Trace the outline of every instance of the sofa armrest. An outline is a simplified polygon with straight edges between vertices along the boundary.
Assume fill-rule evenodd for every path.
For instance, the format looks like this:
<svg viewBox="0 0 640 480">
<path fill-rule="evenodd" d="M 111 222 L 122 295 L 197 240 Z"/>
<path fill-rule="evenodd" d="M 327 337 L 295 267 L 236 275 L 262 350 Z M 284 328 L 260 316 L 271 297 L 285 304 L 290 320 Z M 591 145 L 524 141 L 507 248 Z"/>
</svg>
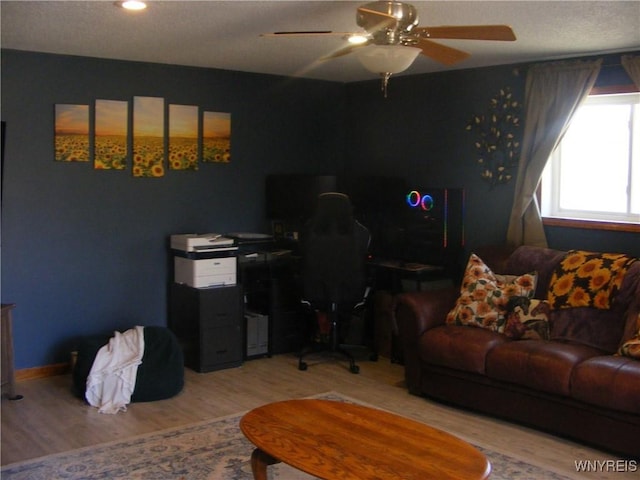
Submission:
<svg viewBox="0 0 640 480">
<path fill-rule="evenodd" d="M 410 337 L 417 338 L 425 331 L 434 327 L 445 323 L 447 313 L 452 309 L 459 294 L 459 290 L 453 287 L 430 291 L 410 292 L 398 294 L 395 299 L 395 317 L 398 330 L 398 334 L 402 337 Z"/>
<path fill-rule="evenodd" d="M 450 287 L 448 288 L 431 291 L 402 293 L 395 296 L 394 314 L 400 342 L 401 354 L 405 367 L 405 381 L 410 392 L 414 394 L 420 394 L 419 339 L 425 331 L 445 323 L 447 313 L 452 309 L 459 294 L 458 288 Z"/>
</svg>

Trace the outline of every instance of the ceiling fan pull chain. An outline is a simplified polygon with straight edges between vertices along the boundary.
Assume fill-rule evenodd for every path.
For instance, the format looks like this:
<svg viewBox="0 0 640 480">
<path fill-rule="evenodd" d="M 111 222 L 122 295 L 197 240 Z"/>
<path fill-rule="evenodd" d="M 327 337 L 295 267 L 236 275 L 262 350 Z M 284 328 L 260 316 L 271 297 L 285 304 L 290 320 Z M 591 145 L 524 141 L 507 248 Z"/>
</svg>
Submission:
<svg viewBox="0 0 640 480">
<path fill-rule="evenodd" d="M 383 92 L 385 100 L 387 98 L 388 86 L 389 80 L 392 74 L 388 72 L 385 72 L 380 74 L 382 78 L 382 82 L 381 89 Z"/>
</svg>

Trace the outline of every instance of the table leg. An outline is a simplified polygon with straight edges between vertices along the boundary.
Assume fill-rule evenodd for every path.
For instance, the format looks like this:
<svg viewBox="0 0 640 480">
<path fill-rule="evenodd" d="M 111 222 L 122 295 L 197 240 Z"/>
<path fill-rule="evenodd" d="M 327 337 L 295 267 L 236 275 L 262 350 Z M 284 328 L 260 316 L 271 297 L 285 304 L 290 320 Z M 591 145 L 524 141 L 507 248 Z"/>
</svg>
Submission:
<svg viewBox="0 0 640 480">
<path fill-rule="evenodd" d="M 251 458 L 251 464 L 254 480 L 267 480 L 267 466 L 275 464 L 280 462 L 280 461 L 269 455 L 264 452 L 257 447 L 252 453 Z"/>
</svg>

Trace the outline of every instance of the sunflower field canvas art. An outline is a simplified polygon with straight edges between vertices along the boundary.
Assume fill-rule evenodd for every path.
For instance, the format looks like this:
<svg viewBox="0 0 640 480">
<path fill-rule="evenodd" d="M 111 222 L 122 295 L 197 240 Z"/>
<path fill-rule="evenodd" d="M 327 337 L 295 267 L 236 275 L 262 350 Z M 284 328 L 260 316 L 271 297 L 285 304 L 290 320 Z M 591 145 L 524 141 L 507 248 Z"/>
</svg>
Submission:
<svg viewBox="0 0 640 480">
<path fill-rule="evenodd" d="M 156 97 L 134 97 L 133 110 L 133 177 L 163 177 L 165 173 L 164 164 L 165 155 L 164 140 L 164 99 Z"/>
<path fill-rule="evenodd" d="M 88 105 L 67 104 L 55 104 L 55 160 L 63 162 L 89 162 L 89 109 Z"/>
<path fill-rule="evenodd" d="M 98 170 L 106 170 L 110 169 L 119 170 L 123 170 L 127 167 L 128 145 L 128 101 L 104 100 L 96 100 L 95 105 L 94 163 L 94 168 Z"/>
<path fill-rule="evenodd" d="M 198 106 L 178 105 L 171 104 L 169 107 L 169 151 L 168 156 L 169 160 L 168 164 L 170 169 L 175 170 L 198 170 Z"/>
<path fill-rule="evenodd" d="M 230 163 L 231 159 L 230 148 L 231 126 L 231 113 L 209 112 L 205 111 L 203 115 L 203 162 L 220 163 Z"/>
</svg>

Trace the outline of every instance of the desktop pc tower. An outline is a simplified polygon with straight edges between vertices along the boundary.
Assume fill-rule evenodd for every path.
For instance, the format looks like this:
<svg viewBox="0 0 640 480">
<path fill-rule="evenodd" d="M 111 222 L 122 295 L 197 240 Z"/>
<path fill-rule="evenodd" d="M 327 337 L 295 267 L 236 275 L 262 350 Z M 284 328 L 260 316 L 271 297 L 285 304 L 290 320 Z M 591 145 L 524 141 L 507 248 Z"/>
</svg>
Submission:
<svg viewBox="0 0 640 480">
<path fill-rule="evenodd" d="M 460 188 L 412 188 L 407 191 L 405 199 L 406 204 L 402 221 L 403 231 L 403 244 L 404 256 L 412 261 L 428 264 L 441 265 L 446 265 L 457 260 L 464 247 L 464 190 Z"/>
</svg>

